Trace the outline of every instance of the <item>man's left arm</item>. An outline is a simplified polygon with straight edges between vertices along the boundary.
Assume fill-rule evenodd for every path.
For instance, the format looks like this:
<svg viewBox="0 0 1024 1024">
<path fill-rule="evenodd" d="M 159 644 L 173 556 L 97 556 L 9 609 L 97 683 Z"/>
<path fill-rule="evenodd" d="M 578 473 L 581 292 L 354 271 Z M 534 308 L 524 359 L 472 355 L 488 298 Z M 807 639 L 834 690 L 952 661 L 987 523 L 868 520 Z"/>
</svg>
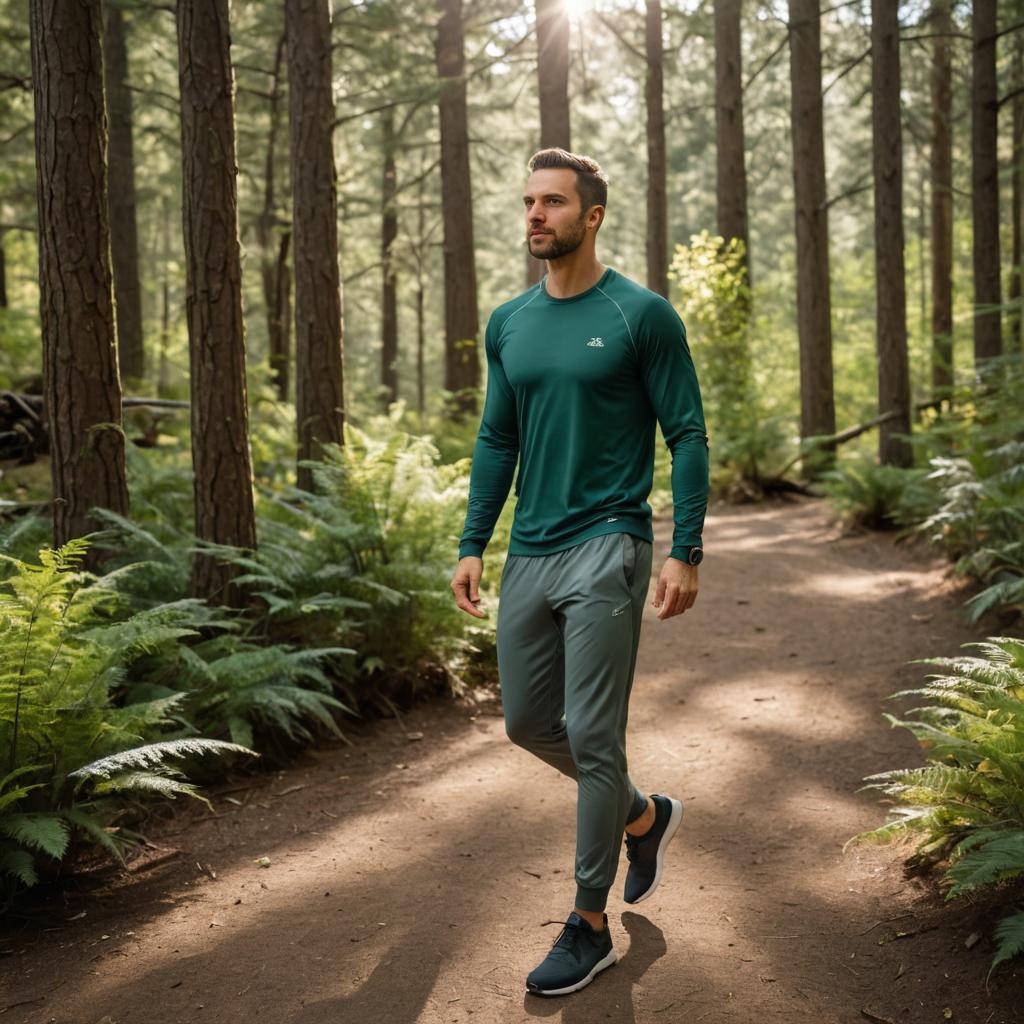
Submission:
<svg viewBox="0 0 1024 1024">
<path fill-rule="evenodd" d="M 666 618 L 684 611 L 693 604 L 696 594 L 697 569 L 686 562 L 691 547 L 700 546 L 709 493 L 708 439 L 698 381 L 683 322 L 669 302 L 661 300 L 649 305 L 640 321 L 636 340 L 643 383 L 672 457 L 671 476 L 674 512 L 673 545 L 667 562 L 660 575 L 655 606 L 663 608 L 658 618 Z"/>
</svg>

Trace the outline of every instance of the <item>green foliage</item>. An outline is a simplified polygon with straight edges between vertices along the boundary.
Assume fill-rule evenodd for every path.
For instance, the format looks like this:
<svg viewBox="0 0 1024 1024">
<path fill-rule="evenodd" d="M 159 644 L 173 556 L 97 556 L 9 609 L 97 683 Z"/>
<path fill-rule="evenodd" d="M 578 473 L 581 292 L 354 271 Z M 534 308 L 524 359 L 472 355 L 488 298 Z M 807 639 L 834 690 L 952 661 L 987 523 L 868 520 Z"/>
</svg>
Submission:
<svg viewBox="0 0 1024 1024">
<path fill-rule="evenodd" d="M 923 485 L 928 470 L 881 465 L 868 457 L 843 460 L 832 469 L 822 472 L 818 483 L 850 526 L 882 530 L 913 526 L 933 507 L 934 490 Z"/>
<path fill-rule="evenodd" d="M 956 560 L 956 571 L 972 576 L 987 586 L 966 604 L 971 622 L 992 610 L 1024 612 L 1024 458 L 1024 363 L 1019 355 L 1012 355 L 987 367 L 978 379 L 956 389 L 951 404 L 927 411 L 911 439 L 918 465 L 905 469 L 881 465 L 868 456 L 845 458 L 822 477 L 824 490 L 850 523 L 877 529 L 898 528 L 921 535 Z"/>
<path fill-rule="evenodd" d="M 291 639 L 331 644 L 348 643 L 359 651 L 345 675 L 353 701 L 368 680 L 372 687 L 383 684 L 387 676 L 411 680 L 433 666 L 442 668 L 456 685 L 460 668 L 475 647 L 466 634 L 465 617 L 452 602 L 449 584 L 457 538 L 451 531 L 463 516 L 469 477 L 465 460 L 447 466 L 430 439 L 406 433 L 396 425 L 402 410 L 394 408 L 390 416 L 371 417 L 371 432 L 346 424 L 346 445 L 325 447 L 323 460 L 307 462 L 313 473 L 315 493 L 289 488 L 263 496 L 259 521 L 260 547 L 255 553 L 221 552 L 245 572 L 240 578 L 265 605 L 258 628 L 272 640 Z"/>
<path fill-rule="evenodd" d="M 699 372 L 703 402 L 718 461 L 744 480 L 759 482 L 765 458 L 777 443 L 777 438 L 762 429 L 748 336 L 750 295 L 744 263 L 746 246 L 736 237 L 727 243 L 721 236 L 713 236 L 706 230 L 691 237 L 689 246 L 677 246 L 669 277 L 677 282 L 684 317 L 693 336 L 692 349 Z"/>
<path fill-rule="evenodd" d="M 89 541 L 76 538 L 57 550 L 41 550 L 37 566 L 0 555 L 14 570 L 0 590 L 0 749 L 7 755 L 0 790 L 0 893 L 9 900 L 18 887 L 37 883 L 41 862 L 50 871 L 69 853 L 75 830 L 118 855 L 128 841 L 107 826 L 125 799 L 137 794 L 156 793 L 169 797 L 181 793 L 202 799 L 180 770 L 167 763 L 170 758 L 229 752 L 256 753 L 242 745 L 204 738 L 181 736 L 154 742 L 156 736 L 180 725 L 177 717 L 181 696 L 162 697 L 131 707 L 115 707 L 113 697 L 126 683 L 125 654 L 132 650 L 147 651 L 171 637 L 131 622 L 131 635 L 120 643 L 107 643 L 115 626 L 97 627 L 118 611 L 115 593 L 78 568 Z M 173 632 L 176 641 L 184 631 Z"/>
<path fill-rule="evenodd" d="M 885 841 L 914 834 L 919 837 L 915 857 L 928 866 L 949 858 L 945 877 L 951 884 L 946 898 L 953 898 L 1024 875 L 1024 641 L 1008 637 L 990 637 L 986 642 L 964 645 L 978 649 L 981 656 L 923 659 L 917 663 L 941 666 L 948 672 L 929 676 L 928 685 L 895 693 L 890 699 L 909 696 L 925 697 L 933 703 L 909 710 L 913 720 L 884 715 L 891 725 L 910 729 L 927 752 L 929 764 L 918 768 L 891 770 L 866 777 L 864 789 L 877 789 L 906 806 L 897 809 L 895 820 L 851 838 L 848 842 Z M 1019 915 L 1004 922 L 997 935 L 998 949 L 992 968 L 1022 950 Z"/>
</svg>

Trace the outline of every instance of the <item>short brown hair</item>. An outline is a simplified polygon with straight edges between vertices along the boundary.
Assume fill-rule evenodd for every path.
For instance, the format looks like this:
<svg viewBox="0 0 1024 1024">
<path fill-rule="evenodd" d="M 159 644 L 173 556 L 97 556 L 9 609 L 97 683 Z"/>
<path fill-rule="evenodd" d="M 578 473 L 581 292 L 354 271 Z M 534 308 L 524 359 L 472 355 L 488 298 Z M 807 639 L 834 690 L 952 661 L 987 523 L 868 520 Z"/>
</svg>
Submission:
<svg viewBox="0 0 1024 1024">
<path fill-rule="evenodd" d="M 607 201 L 608 179 L 596 161 L 584 155 L 573 153 L 558 147 L 541 149 L 530 158 L 527 169 L 531 172 L 540 169 L 563 168 L 570 169 L 576 172 L 576 187 L 584 212 L 594 205 L 606 206 Z"/>
</svg>

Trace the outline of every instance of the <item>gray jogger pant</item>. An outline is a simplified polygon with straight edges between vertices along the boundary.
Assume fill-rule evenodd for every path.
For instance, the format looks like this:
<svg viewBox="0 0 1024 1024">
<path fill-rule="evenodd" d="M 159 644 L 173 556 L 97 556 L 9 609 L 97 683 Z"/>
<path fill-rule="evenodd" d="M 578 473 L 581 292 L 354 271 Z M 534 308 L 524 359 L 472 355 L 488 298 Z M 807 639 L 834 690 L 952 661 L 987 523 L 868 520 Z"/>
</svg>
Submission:
<svg viewBox="0 0 1024 1024">
<path fill-rule="evenodd" d="M 583 910 L 604 911 L 617 866 L 625 825 L 642 815 L 648 798 L 635 787 L 628 776 L 625 743 L 628 708 L 644 606 L 651 575 L 652 543 L 621 531 L 594 537 L 566 550 L 539 556 L 509 555 L 500 582 L 496 630 L 497 655 L 506 729 L 510 739 L 577 781 L 576 905 Z"/>
</svg>

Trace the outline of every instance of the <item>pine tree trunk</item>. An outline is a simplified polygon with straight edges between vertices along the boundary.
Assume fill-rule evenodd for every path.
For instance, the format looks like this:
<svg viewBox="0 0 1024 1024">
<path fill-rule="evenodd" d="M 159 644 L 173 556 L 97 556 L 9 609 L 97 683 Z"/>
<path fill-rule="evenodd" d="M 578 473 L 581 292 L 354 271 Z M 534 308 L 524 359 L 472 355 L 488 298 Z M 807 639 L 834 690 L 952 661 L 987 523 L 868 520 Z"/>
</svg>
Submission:
<svg viewBox="0 0 1024 1024">
<path fill-rule="evenodd" d="M 425 189 L 426 159 L 422 147 L 420 153 L 420 171 L 417 181 L 417 230 L 414 254 L 416 273 L 416 375 L 417 405 L 421 429 L 425 422 L 426 410 L 425 387 L 425 296 L 424 259 L 428 244 L 426 224 Z"/>
<path fill-rule="evenodd" d="M 296 412 L 298 427 L 298 460 L 320 459 L 322 443 L 344 444 L 343 351 L 341 291 L 338 258 L 336 175 L 333 150 L 334 109 L 332 92 L 331 27 L 328 0 L 286 0 L 289 77 L 291 172 L 293 194 L 296 348 Z M 311 469 L 299 467 L 298 487 L 311 491 L 315 487 Z"/>
<path fill-rule="evenodd" d="M 800 355 L 801 439 L 836 433 L 831 324 L 829 236 L 823 125 L 819 0 L 789 0 L 791 83 L 791 107 L 797 273 L 797 319 Z M 834 445 L 803 460 L 803 474 L 811 479 L 834 463 Z"/>
<path fill-rule="evenodd" d="M 645 90 L 646 101 L 648 166 L 646 254 L 647 258 L 647 287 L 663 296 L 668 298 L 668 230 L 666 145 L 663 100 L 663 34 L 662 13 L 660 0 L 646 0 L 645 29 L 645 48 L 647 63 Z"/>
<path fill-rule="evenodd" d="M 398 377 L 397 372 L 398 338 L 396 269 L 393 248 L 398 232 L 398 222 L 396 192 L 395 138 L 394 107 L 388 107 L 382 114 L 383 157 L 381 258 L 382 272 L 382 307 L 381 398 L 386 412 L 387 405 L 398 401 Z"/>
<path fill-rule="evenodd" d="M 440 112 L 442 201 L 445 293 L 445 389 L 451 393 L 451 403 L 445 414 L 455 422 L 478 413 L 477 389 L 480 383 L 477 290 L 474 256 L 472 199 L 467 116 L 462 0 L 438 0 L 439 18 L 436 54 L 438 75 L 441 81 Z"/>
<path fill-rule="evenodd" d="M 106 144 L 101 45 L 101 13 L 98 0 L 29 0 L 35 127 L 41 329 L 43 348 L 43 388 L 49 437 L 53 499 L 53 542 L 56 547 L 99 528 L 100 523 L 89 514 L 94 505 L 126 515 L 129 505 L 124 462 L 124 440 L 107 217 Z M 90 570 L 98 567 L 99 551 L 90 547 L 85 563 Z"/>
<path fill-rule="evenodd" d="M 261 255 L 261 274 L 268 335 L 268 359 L 275 388 L 280 399 L 287 402 L 289 395 L 290 333 L 290 282 L 286 260 L 291 233 L 285 229 L 275 238 L 277 217 L 276 176 L 275 169 L 278 133 L 281 119 L 281 86 L 287 36 L 282 32 L 277 44 L 270 91 L 270 118 L 264 167 L 264 204 L 256 226 Z"/>
<path fill-rule="evenodd" d="M 132 95 L 128 87 L 128 67 L 125 23 L 121 8 L 108 3 L 105 10 L 103 50 L 104 54 L 107 113 L 109 130 L 108 163 L 109 170 L 108 195 L 113 273 L 116 301 L 117 340 L 121 376 L 124 381 L 141 381 L 145 374 L 141 293 L 139 273 L 134 164 Z"/>
<path fill-rule="evenodd" d="M 749 237 L 742 84 L 741 19 L 742 0 L 715 0 L 714 8 L 715 30 L 717 158 L 717 210 L 718 230 L 727 244 L 734 238 L 742 240 L 747 252 L 745 264 L 750 283 Z"/>
<path fill-rule="evenodd" d="M 160 217 L 161 253 L 161 295 L 160 330 L 157 375 L 157 397 L 165 397 L 169 391 L 170 301 L 171 220 L 168 198 L 164 195 L 161 202 Z"/>
<path fill-rule="evenodd" d="M 1024 95 L 1018 94 L 1012 99 L 1011 190 L 1012 251 L 1008 301 L 1010 306 L 1008 345 L 1016 352 L 1024 352 L 1024 307 L 1022 303 L 1022 212 L 1022 189 L 1024 180 Z M 1013 36 L 1013 89 L 1024 89 L 1024 34 L 1019 29 Z"/>
<path fill-rule="evenodd" d="M 1001 354 L 1001 309 L 999 195 L 998 160 L 998 101 L 996 67 L 997 0 L 974 0 L 973 11 L 972 144 L 973 259 L 975 308 L 974 333 L 974 352 L 976 364 Z"/>
<path fill-rule="evenodd" d="M 931 82 L 932 101 L 931 182 L 932 351 L 932 398 L 938 400 L 950 394 L 953 382 L 953 189 L 952 166 L 952 84 L 951 41 L 952 25 L 950 0 L 933 0 L 934 20 L 931 32 L 935 33 Z"/>
<path fill-rule="evenodd" d="M 535 0 L 538 81 L 540 120 L 540 148 L 557 147 L 571 149 L 570 109 L 568 92 L 570 27 L 568 10 L 562 0 Z"/>
<path fill-rule="evenodd" d="M 568 11 L 562 0 L 535 0 L 535 9 L 537 48 L 537 64 L 540 128 L 540 148 L 556 147 L 571 150 L 570 110 L 568 89 L 570 25 Z M 527 269 L 527 286 L 539 281 L 546 271 L 546 261 L 534 258 L 527 247 L 526 253 Z"/>
<path fill-rule="evenodd" d="M 176 10 L 181 104 L 186 301 L 190 353 L 192 446 L 196 535 L 199 540 L 251 549 L 256 547 L 252 470 L 249 444 L 236 181 L 233 80 L 227 0 L 178 0 Z M 231 582 L 238 570 L 210 555 L 200 554 L 194 559 L 190 595 L 228 606 L 238 606 L 244 597 Z"/>
<path fill-rule="evenodd" d="M 872 0 L 872 106 L 877 317 L 878 397 L 880 414 L 894 409 L 898 415 L 879 426 L 879 460 L 883 465 L 912 466 L 913 456 L 911 445 L 895 435 L 911 433 L 910 390 L 907 344 L 903 214 L 902 209 L 902 149 L 900 111 L 900 64 L 898 7 L 889 0 Z"/>
</svg>

